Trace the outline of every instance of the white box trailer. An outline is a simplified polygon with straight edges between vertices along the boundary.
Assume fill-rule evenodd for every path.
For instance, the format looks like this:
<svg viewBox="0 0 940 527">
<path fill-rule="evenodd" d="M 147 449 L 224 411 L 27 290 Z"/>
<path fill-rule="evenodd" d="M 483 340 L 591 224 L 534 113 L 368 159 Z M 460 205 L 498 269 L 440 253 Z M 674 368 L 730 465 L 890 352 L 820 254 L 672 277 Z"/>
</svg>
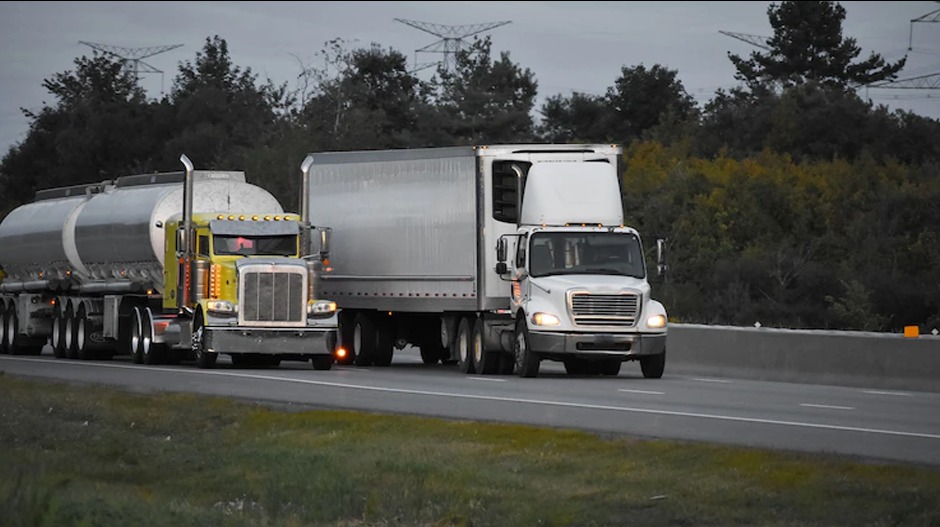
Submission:
<svg viewBox="0 0 940 527">
<path fill-rule="evenodd" d="M 618 166 L 623 152 L 617 145 L 520 144 L 397 150 L 312 153 L 303 166 L 311 224 L 332 227 L 331 273 L 324 275 L 323 294 L 336 300 L 340 311 L 340 336 L 349 361 L 359 365 L 389 365 L 395 348 L 418 346 L 424 363 L 457 363 L 465 373 L 537 375 L 539 362 L 544 359 L 563 361 L 569 373 L 617 375 L 623 360 L 640 360 L 648 377 L 661 377 L 665 355 L 665 309 L 650 296 L 638 233 L 623 225 Z M 585 243 L 597 245 L 603 237 L 633 245 L 635 270 L 630 276 L 607 269 L 593 271 L 563 266 L 583 263 L 579 252 Z M 558 244 L 556 260 L 560 267 L 541 277 L 544 263 L 530 261 L 530 254 L 542 253 L 541 249 L 528 250 L 531 244 Z"/>
</svg>

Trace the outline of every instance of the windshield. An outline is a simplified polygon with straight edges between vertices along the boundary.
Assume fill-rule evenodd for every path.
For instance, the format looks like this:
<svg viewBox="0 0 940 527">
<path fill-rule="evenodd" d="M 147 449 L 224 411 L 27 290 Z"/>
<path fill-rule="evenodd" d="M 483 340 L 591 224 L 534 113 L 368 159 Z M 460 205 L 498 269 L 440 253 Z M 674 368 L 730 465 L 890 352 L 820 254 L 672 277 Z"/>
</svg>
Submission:
<svg viewBox="0 0 940 527">
<path fill-rule="evenodd" d="M 277 256 L 291 256 L 297 254 L 297 235 L 261 236 L 243 236 L 215 235 L 213 245 L 214 255 L 233 255 L 252 256 L 256 255 Z"/>
<path fill-rule="evenodd" d="M 529 268 L 530 276 L 537 277 L 558 274 L 605 274 L 629 276 L 639 278 L 645 277 L 645 266 L 642 256 L 639 239 L 635 235 L 628 233 L 598 232 L 548 232 L 536 233 L 531 237 Z"/>
</svg>

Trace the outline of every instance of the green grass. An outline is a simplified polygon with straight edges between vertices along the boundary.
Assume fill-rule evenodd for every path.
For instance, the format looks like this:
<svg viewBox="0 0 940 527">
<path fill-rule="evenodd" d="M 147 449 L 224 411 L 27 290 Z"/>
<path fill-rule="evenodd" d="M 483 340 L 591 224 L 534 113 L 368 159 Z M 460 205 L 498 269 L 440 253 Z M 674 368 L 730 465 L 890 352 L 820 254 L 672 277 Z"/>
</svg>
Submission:
<svg viewBox="0 0 940 527">
<path fill-rule="evenodd" d="M 940 525 L 940 469 L 858 462 L 851 459 L 677 442 L 604 437 L 586 432 L 328 410 L 280 411 L 270 406 L 194 395 L 133 393 L 105 387 L 35 381 L 0 375 L 0 526 L 376 526 L 399 525 L 442 526 L 661 526 L 839 526 Z"/>
</svg>

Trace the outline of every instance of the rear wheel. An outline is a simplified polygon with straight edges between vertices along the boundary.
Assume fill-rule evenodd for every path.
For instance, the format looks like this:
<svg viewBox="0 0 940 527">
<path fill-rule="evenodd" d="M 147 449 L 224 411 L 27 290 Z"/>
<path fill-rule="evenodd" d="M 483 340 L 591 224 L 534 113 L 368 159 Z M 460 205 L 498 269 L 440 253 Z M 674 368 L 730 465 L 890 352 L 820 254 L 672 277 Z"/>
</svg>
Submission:
<svg viewBox="0 0 940 527">
<path fill-rule="evenodd" d="M 9 353 L 9 347 L 7 341 L 7 317 L 8 309 L 6 303 L 0 298 L 0 354 L 5 354 Z"/>
<path fill-rule="evenodd" d="M 529 378 L 537 377 L 540 364 L 540 359 L 537 353 L 530 348 L 529 341 L 529 335 L 524 315 L 517 320 L 515 332 L 515 344 L 516 372 L 520 377 Z"/>
<path fill-rule="evenodd" d="M 456 348 L 458 361 L 458 367 L 460 371 L 466 374 L 471 374 L 475 372 L 472 355 L 472 327 L 469 317 L 461 317 L 457 327 L 457 331 L 454 344 Z"/>
<path fill-rule="evenodd" d="M 473 366 L 475 372 L 482 375 L 489 375 L 497 373 L 499 369 L 500 353 L 486 349 L 484 335 L 484 322 L 482 317 L 478 317 L 474 323 L 472 330 L 471 343 Z"/>
<path fill-rule="evenodd" d="M 371 366 L 374 362 L 376 350 L 376 342 L 377 338 L 375 324 L 368 314 L 364 313 L 358 313 L 354 319 L 353 332 L 353 344 L 355 357 L 354 364 L 358 366 Z"/>
<path fill-rule="evenodd" d="M 639 359 L 642 373 L 645 378 L 652 378 L 656 379 L 661 378 L 664 372 L 666 353 L 665 349 L 662 354 L 644 356 Z"/>
<path fill-rule="evenodd" d="M 394 350 L 394 342 L 395 338 L 394 325 L 391 319 L 386 316 L 380 316 L 376 325 L 376 348 L 374 362 L 376 366 L 386 367 L 390 365 L 392 361 Z"/>
<path fill-rule="evenodd" d="M 68 359 L 78 359 L 77 340 L 77 328 L 76 313 L 71 305 L 66 308 L 64 318 L 64 327 L 65 331 L 64 338 L 65 354 Z"/>
<path fill-rule="evenodd" d="M 81 306 L 75 319 L 75 355 L 81 360 L 90 360 L 95 358 L 90 338 L 91 329 L 92 329 L 91 321 L 84 306 Z"/>
<path fill-rule="evenodd" d="M 161 364 L 163 360 L 164 351 L 163 347 L 154 343 L 154 328 L 152 311 L 148 307 L 141 310 L 141 351 L 143 363 L 149 365 Z"/>
<path fill-rule="evenodd" d="M 332 368 L 334 361 L 334 357 L 331 355 L 317 355 L 312 358 L 312 366 L 314 370 L 329 370 Z"/>
<path fill-rule="evenodd" d="M 133 363 L 138 364 L 143 363 L 143 357 L 142 342 L 143 338 L 142 333 L 142 316 L 140 308 L 136 307 L 133 309 L 132 322 L 130 333 L 130 351 Z"/>
<path fill-rule="evenodd" d="M 59 299 L 56 304 L 55 312 L 53 317 L 52 326 L 51 346 L 53 351 L 53 355 L 57 358 L 66 358 L 66 352 L 65 339 L 66 323 L 62 299 Z"/>
<path fill-rule="evenodd" d="M 572 375 L 585 375 L 588 371 L 588 365 L 586 359 L 575 357 L 574 357 L 564 359 L 563 363 L 567 374 Z"/>
</svg>

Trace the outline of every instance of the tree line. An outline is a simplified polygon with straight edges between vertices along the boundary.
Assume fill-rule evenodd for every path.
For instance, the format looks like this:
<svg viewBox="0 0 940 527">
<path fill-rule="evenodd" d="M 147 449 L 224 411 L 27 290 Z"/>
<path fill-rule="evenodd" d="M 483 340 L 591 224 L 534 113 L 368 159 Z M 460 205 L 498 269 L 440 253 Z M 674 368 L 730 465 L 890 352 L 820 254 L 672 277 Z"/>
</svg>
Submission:
<svg viewBox="0 0 940 527">
<path fill-rule="evenodd" d="M 299 208 L 299 164 L 308 152 L 532 142 L 620 143 L 625 146 L 623 185 L 625 216 L 648 239 L 669 239 L 670 270 L 654 288 L 676 322 L 893 331 L 912 324 L 928 332 L 940 322 L 940 121 L 874 104 L 858 96 L 859 86 L 896 78 L 906 60 L 888 63 L 875 52 L 862 61 L 856 41 L 841 34 L 846 11 L 835 1 L 792 1 L 769 5 L 768 16 L 774 32 L 766 51 L 753 51 L 747 58 L 729 54 L 739 86 L 719 91 L 701 108 L 686 91 L 675 71 L 659 64 L 626 66 L 602 96 L 576 92 L 551 96 L 537 108 L 538 83 L 532 71 L 512 61 L 508 51 L 494 55 L 489 38 L 478 38 L 456 54 L 453 69 L 439 68 L 427 82 L 409 71 L 404 53 L 376 44 L 350 50 L 341 38 L 323 44 L 323 68 L 302 68 L 297 86 L 278 85 L 232 63 L 224 37 L 209 36 L 193 60 L 181 62 L 168 95 L 150 99 L 121 62 L 101 53 L 76 58 L 74 70 L 54 74 L 42 82 L 55 101 L 34 112 L 23 110 L 31 125 L 24 140 L 10 148 L 0 162 L 0 217 L 32 198 L 38 189 L 102 181 L 124 175 L 180 169 L 178 158 L 184 152 L 201 168 L 244 170 L 250 181 L 271 191 L 289 209 Z"/>
</svg>

